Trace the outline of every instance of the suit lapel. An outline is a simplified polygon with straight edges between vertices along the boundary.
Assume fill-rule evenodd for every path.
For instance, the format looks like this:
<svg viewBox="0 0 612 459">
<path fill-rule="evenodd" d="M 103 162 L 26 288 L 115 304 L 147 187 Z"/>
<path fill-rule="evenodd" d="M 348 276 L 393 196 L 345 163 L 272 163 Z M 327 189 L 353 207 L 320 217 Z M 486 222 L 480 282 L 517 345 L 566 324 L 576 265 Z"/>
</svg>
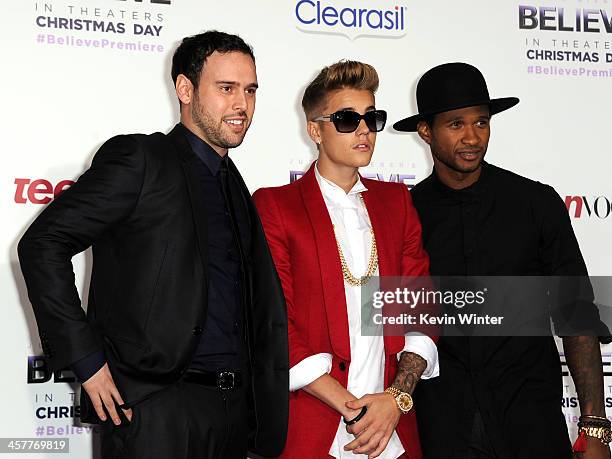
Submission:
<svg viewBox="0 0 612 459">
<path fill-rule="evenodd" d="M 388 211 L 385 207 L 381 198 L 377 199 L 375 190 L 377 184 L 369 180 L 361 178 L 368 189 L 363 195 L 364 200 L 372 226 L 376 240 L 378 254 L 379 272 L 379 277 L 388 276 L 399 276 L 401 263 L 396 254 L 401 253 L 401 242 L 396 239 L 392 231 L 394 228 L 388 218 Z M 385 326 L 385 332 L 384 336 L 385 350 L 387 354 L 394 354 L 399 352 L 403 349 L 405 341 L 404 336 L 392 336 L 390 327 Z M 382 281 L 381 285 L 385 286 Z"/>
<path fill-rule="evenodd" d="M 306 211 L 314 236 L 322 283 L 324 300 L 331 341 L 334 352 L 342 359 L 350 362 L 350 343 L 345 292 L 341 265 L 337 249 L 333 226 L 314 173 L 314 163 L 300 181 L 300 188 Z"/>
<path fill-rule="evenodd" d="M 207 238 L 207 222 L 205 213 L 200 210 L 205 208 L 202 197 L 199 191 L 197 170 L 193 163 L 197 158 L 195 154 L 192 150 L 184 134 L 181 132 L 182 126 L 178 125 L 168 134 L 178 153 L 186 180 L 190 201 L 194 224 L 197 236 L 198 247 L 205 277 L 207 277 L 208 272 L 207 265 L 207 249 L 208 245 Z"/>
</svg>

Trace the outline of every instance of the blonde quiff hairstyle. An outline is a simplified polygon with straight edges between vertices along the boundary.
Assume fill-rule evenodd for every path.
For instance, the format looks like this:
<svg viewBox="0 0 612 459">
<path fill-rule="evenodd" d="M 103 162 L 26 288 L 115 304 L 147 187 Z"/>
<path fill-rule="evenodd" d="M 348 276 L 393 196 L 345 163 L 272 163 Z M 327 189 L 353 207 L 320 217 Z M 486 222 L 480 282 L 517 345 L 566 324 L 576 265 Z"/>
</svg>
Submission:
<svg viewBox="0 0 612 459">
<path fill-rule="evenodd" d="M 373 95 L 377 91 L 379 84 L 379 79 L 376 71 L 373 66 L 361 62 L 348 60 L 342 60 L 324 68 L 320 72 L 310 83 L 305 90 L 302 100 L 302 106 L 306 116 L 307 120 L 311 120 L 317 116 L 321 115 L 320 111 L 324 108 L 327 97 L 330 92 L 341 89 L 348 89 L 365 90 L 370 91 Z"/>
</svg>

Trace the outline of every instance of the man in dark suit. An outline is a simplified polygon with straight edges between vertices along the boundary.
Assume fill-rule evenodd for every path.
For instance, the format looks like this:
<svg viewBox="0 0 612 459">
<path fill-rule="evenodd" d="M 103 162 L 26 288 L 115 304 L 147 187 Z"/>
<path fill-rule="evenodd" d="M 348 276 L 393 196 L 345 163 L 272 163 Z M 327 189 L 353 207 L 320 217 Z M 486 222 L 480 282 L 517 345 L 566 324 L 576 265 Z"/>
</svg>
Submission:
<svg viewBox="0 0 612 459">
<path fill-rule="evenodd" d="M 279 455 L 285 443 L 288 409 L 288 362 L 286 314 L 283 295 L 259 219 L 242 178 L 227 153 L 242 142 L 254 114 L 257 79 L 253 51 L 239 36 L 212 31 L 185 38 L 173 56 L 172 75 L 180 104 L 181 122 L 168 134 L 116 136 L 104 144 L 80 179 L 46 208 L 32 224 L 19 243 L 19 257 L 49 368 L 56 370 L 70 366 L 82 382 L 81 409 L 83 422 L 103 421 L 102 452 L 103 458 L 245 458 L 248 449 L 262 455 Z M 74 282 L 71 257 L 92 245 L 93 267 L 87 315 L 83 312 Z"/>
<path fill-rule="evenodd" d="M 514 276 L 515 280 L 525 276 L 547 278 L 563 276 L 566 282 L 571 279 L 588 279 L 588 273 L 563 202 L 552 187 L 520 176 L 484 161 L 490 135 L 490 117 L 519 103 L 515 97 L 491 99 L 483 76 L 475 67 L 462 63 L 449 63 L 435 67 L 424 74 L 417 85 L 418 114 L 395 123 L 395 130 L 417 132 L 431 150 L 434 166 L 432 174 L 412 189 L 412 197 L 423 227 L 423 242 L 430 259 L 430 273 L 435 276 Z M 424 459 L 571 459 L 572 450 L 565 420 L 561 411 L 562 381 L 559 355 L 552 336 L 443 336 L 438 342 L 440 377 L 419 382 L 414 396 Z M 589 330 L 591 336 L 564 336 L 563 343 L 566 359 L 576 387 L 582 416 L 578 425 L 581 436 L 575 447 L 584 459 L 609 458 L 610 423 L 605 414 L 601 354 L 597 335 L 609 334 L 592 303 L 585 301 L 578 304 L 575 331 Z M 506 320 L 518 315 L 516 303 L 505 310 Z M 527 303 L 530 310 L 544 310 L 546 303 Z"/>
</svg>

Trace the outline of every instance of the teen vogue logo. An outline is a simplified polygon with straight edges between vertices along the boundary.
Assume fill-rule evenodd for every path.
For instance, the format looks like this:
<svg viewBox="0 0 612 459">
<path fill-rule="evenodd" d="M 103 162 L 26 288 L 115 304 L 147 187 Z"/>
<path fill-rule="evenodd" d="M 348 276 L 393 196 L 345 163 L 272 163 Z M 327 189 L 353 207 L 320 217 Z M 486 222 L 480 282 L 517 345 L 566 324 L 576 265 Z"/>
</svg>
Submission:
<svg viewBox="0 0 612 459">
<path fill-rule="evenodd" d="M 346 0 L 297 0 L 294 10 L 294 18 L 297 28 L 303 32 L 341 35 L 353 40 L 361 37 L 400 38 L 406 35 L 407 19 L 407 6 L 395 5 L 384 8 L 379 7 L 381 2 L 375 2 L 371 0 L 350 1 Z"/>
<path fill-rule="evenodd" d="M 14 182 L 15 187 L 14 202 L 18 204 L 25 204 L 29 203 L 36 204 L 48 204 L 63 191 L 71 186 L 75 182 L 71 180 L 62 180 L 54 184 L 48 180 L 44 179 L 16 178 Z"/>
<path fill-rule="evenodd" d="M 607 219 L 612 213 L 612 200 L 605 196 L 565 196 L 565 205 L 571 218 L 590 218 Z"/>
</svg>

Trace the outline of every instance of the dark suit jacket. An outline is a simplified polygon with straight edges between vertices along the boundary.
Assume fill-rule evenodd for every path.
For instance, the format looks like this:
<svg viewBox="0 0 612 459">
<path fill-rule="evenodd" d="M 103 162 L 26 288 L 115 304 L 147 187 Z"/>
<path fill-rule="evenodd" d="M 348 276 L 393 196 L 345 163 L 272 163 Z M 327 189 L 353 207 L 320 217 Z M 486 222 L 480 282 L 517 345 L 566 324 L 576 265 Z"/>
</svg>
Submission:
<svg viewBox="0 0 612 459">
<path fill-rule="evenodd" d="M 176 128 L 168 134 L 118 136 L 107 141 L 96 155 L 89 170 L 45 209 L 29 228 L 19 243 L 19 258 L 39 328 L 42 345 L 51 370 L 61 369 L 96 351 L 103 349 L 115 382 L 128 405 L 164 388 L 178 380 L 189 365 L 197 346 L 207 311 L 207 254 L 206 215 L 195 211 L 202 208 L 196 189 L 197 177 L 192 163 L 196 158 L 182 132 Z M 252 246 L 247 268 L 249 284 L 246 327 L 251 371 L 250 421 L 253 433 L 250 444 L 252 451 L 265 455 L 279 455 L 285 443 L 288 411 L 288 356 L 286 311 L 282 291 L 257 213 L 245 185 L 240 178 L 252 222 Z M 93 247 L 93 266 L 87 315 L 83 311 L 74 282 L 71 257 L 89 247 Z M 87 421 L 89 402 L 86 396 L 81 410 Z M 238 171 L 230 160 L 231 171 L 239 178 Z"/>
</svg>

